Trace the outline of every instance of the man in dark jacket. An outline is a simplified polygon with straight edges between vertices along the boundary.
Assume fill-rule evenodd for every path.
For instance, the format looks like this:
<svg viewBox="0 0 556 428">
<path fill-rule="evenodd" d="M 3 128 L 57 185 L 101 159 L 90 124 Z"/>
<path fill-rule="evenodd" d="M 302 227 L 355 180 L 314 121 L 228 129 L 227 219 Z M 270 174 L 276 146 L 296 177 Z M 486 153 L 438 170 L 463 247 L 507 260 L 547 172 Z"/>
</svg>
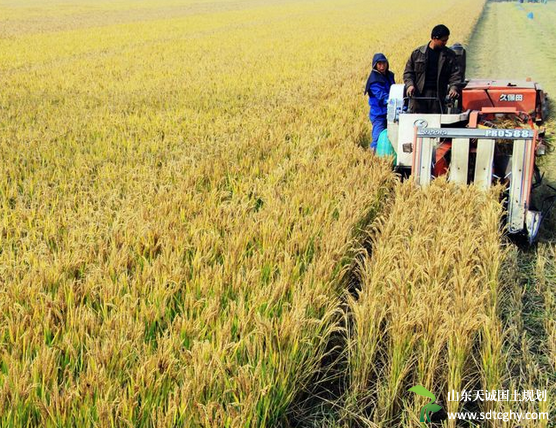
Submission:
<svg viewBox="0 0 556 428">
<path fill-rule="evenodd" d="M 421 97 L 434 98 L 434 100 L 424 100 L 412 99 L 409 108 L 411 113 L 441 113 L 444 109 L 444 102 L 447 92 L 450 98 L 456 98 L 458 94 L 458 88 L 462 81 L 454 51 L 446 47 L 450 33 L 449 29 L 443 25 L 436 25 L 431 32 L 431 41 L 413 51 L 406 65 L 404 73 L 404 81 L 406 88 L 406 92 L 409 97 Z"/>
<path fill-rule="evenodd" d="M 387 127 L 387 106 L 391 84 L 395 84 L 394 75 L 389 69 L 389 64 L 385 55 L 381 53 L 376 53 L 373 58 L 372 65 L 372 70 L 366 83 L 365 94 L 369 94 L 369 100 L 370 110 L 369 117 L 372 124 L 372 141 L 370 147 L 372 150 L 376 150 L 377 143 L 379 135 Z"/>
</svg>

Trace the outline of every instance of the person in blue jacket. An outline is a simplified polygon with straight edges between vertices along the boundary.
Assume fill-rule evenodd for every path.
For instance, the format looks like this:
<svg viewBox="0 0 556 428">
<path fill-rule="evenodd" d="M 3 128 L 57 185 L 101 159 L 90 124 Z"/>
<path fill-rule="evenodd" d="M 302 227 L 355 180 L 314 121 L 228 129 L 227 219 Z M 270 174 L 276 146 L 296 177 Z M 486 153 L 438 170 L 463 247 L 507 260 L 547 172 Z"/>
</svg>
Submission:
<svg viewBox="0 0 556 428">
<path fill-rule="evenodd" d="M 390 88 L 395 82 L 394 73 L 389 70 L 389 64 L 385 55 L 381 53 L 376 53 L 373 58 L 372 65 L 372 70 L 366 83 L 365 94 L 369 94 L 369 100 L 370 110 L 369 117 L 372 124 L 372 141 L 370 147 L 372 150 L 376 150 L 377 143 L 380 133 L 387 127 L 387 106 Z"/>
</svg>

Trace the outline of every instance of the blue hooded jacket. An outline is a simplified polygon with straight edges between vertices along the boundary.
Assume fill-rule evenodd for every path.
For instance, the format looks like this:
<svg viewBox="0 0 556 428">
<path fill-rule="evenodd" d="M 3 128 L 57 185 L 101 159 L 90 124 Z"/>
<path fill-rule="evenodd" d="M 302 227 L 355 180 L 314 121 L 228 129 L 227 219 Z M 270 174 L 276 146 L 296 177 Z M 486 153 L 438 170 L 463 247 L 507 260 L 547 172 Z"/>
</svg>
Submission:
<svg viewBox="0 0 556 428">
<path fill-rule="evenodd" d="M 366 83 L 365 94 L 369 94 L 369 105 L 371 106 L 371 110 L 370 114 L 371 118 L 376 117 L 383 117 L 385 120 L 387 113 L 387 104 L 391 85 L 395 83 L 394 74 L 388 68 L 385 74 L 380 73 L 376 68 L 377 62 L 382 61 L 389 63 L 385 55 L 381 53 L 376 53 L 373 58 L 372 65 L 373 68 Z"/>
</svg>

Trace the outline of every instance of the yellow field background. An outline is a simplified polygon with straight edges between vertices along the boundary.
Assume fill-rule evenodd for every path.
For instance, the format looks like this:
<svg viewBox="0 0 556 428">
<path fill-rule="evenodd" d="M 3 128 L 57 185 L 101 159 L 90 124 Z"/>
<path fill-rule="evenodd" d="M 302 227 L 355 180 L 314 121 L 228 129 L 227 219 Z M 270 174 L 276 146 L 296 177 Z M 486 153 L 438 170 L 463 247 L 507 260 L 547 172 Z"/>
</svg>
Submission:
<svg viewBox="0 0 556 428">
<path fill-rule="evenodd" d="M 431 195 L 413 196 L 396 182 L 388 161 L 377 160 L 367 151 L 370 135 L 364 86 L 374 51 L 386 53 L 399 80 L 410 51 L 428 40 L 432 26 L 441 22 L 451 27 L 453 41 L 467 42 L 485 0 L 411 2 L 406 0 L 238 1 L 0 1 L 0 426 L 142 426 L 265 427 L 295 424 L 294 404 L 321 370 L 331 337 L 339 332 L 340 307 L 346 303 L 346 272 L 353 268 L 366 236 L 382 224 L 377 242 L 389 242 L 379 254 L 394 256 L 414 247 L 396 239 L 408 233 L 385 219 L 405 202 L 418 210 L 455 192 L 444 183 Z M 418 403 L 404 403 L 398 395 L 411 359 L 428 352 L 404 353 L 405 337 L 388 335 L 367 336 L 384 346 L 385 354 L 376 360 L 364 343 L 356 342 L 346 331 L 353 388 L 343 401 L 337 424 L 398 424 L 397 412 L 403 410 L 404 423 L 419 425 L 411 415 Z M 459 237 L 471 241 L 478 233 L 499 251 L 498 205 L 471 191 L 458 200 L 480 227 Z M 361 317 L 353 320 L 353 332 L 368 330 L 367 308 L 381 295 L 390 321 L 399 295 L 376 287 L 381 278 L 363 276 L 362 300 L 347 302 Z M 415 380 L 426 382 L 441 371 L 435 386 L 460 385 L 462 379 L 446 377 L 443 356 L 439 367 L 422 368 Z M 484 353 L 501 351 L 497 339 L 481 341 L 484 362 L 471 376 L 489 376 L 489 364 L 500 364 Z M 484 277 L 494 282 L 502 255 L 497 252 L 471 280 L 478 290 Z M 379 384 L 369 364 L 377 360 L 386 366 L 401 354 L 401 373 L 391 364 L 391 377 Z M 461 335 L 467 342 L 453 349 L 467 353 L 477 333 L 489 331 L 483 321 Z M 482 316 L 496 310 L 496 295 L 477 295 Z M 429 282 L 420 277 L 424 292 L 433 295 L 448 272 L 442 271 Z M 389 268 L 378 259 L 361 267 L 377 271 Z M 406 217 L 425 232 L 427 216 Z M 472 215 L 478 207 L 490 207 L 483 223 Z M 451 376 L 468 376 L 453 357 Z M 448 332 L 431 349 L 444 351 Z M 500 372 L 483 382 L 496 386 Z M 406 260 L 398 265 L 417 269 Z M 426 333 L 414 342 L 425 344 Z"/>
</svg>

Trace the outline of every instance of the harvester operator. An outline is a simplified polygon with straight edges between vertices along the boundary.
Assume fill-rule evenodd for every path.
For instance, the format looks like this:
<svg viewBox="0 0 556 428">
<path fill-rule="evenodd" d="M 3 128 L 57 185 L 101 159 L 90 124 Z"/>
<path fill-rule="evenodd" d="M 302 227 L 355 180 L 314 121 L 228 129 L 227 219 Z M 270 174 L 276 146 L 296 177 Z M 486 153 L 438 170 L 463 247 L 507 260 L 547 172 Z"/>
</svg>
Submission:
<svg viewBox="0 0 556 428">
<path fill-rule="evenodd" d="M 445 110 L 444 101 L 447 93 L 450 98 L 458 98 L 458 87 L 462 80 L 455 53 L 450 49 L 446 47 L 450 34 L 449 29 L 444 25 L 436 25 L 431 32 L 431 39 L 429 43 L 420 47 L 413 51 L 406 65 L 403 77 L 406 89 L 406 94 L 411 98 L 409 108 L 410 113 L 441 113 Z"/>
</svg>

